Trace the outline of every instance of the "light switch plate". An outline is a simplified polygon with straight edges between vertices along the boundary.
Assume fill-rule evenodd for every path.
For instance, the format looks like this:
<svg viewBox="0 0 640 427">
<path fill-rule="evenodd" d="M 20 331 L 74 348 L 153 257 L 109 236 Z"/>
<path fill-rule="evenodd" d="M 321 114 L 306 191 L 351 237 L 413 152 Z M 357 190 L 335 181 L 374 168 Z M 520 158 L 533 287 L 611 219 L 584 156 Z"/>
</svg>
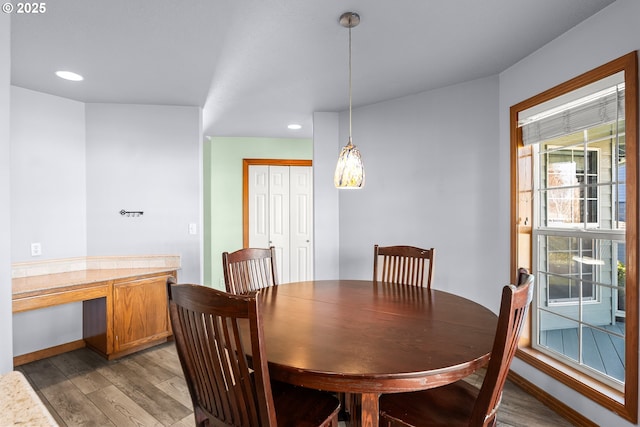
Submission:
<svg viewBox="0 0 640 427">
<path fill-rule="evenodd" d="M 42 254 L 42 250 L 41 243 L 31 243 L 31 256 L 35 257 L 36 256 L 41 256 Z"/>
</svg>

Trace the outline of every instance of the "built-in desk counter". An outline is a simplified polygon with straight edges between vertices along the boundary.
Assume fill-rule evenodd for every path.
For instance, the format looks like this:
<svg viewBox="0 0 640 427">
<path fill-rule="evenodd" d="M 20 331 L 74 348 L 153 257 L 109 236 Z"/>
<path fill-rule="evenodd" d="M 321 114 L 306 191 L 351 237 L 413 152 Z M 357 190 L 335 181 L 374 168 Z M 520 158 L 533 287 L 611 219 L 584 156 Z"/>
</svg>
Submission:
<svg viewBox="0 0 640 427">
<path fill-rule="evenodd" d="M 84 270 L 61 273 L 32 276 L 12 279 L 13 312 L 16 313 L 70 302 L 81 301 L 107 296 L 110 281 L 136 279 L 171 273 L 175 273 L 176 267 L 149 267 L 145 268 L 124 268 Z"/>
<path fill-rule="evenodd" d="M 16 313 L 73 302 L 83 302 L 83 344 L 93 349 L 108 359 L 113 359 L 165 341 L 171 334 L 166 297 L 166 281 L 168 277 L 177 275 L 180 262 L 164 262 L 165 266 L 120 267 L 132 263 L 123 261 L 122 257 L 118 257 L 118 263 L 106 264 L 114 268 L 85 268 L 72 271 L 33 275 L 26 274 L 22 277 L 13 277 L 12 282 L 13 313 Z M 13 358 L 15 366 L 68 350 L 59 345 L 60 349 L 47 349 Z"/>
</svg>

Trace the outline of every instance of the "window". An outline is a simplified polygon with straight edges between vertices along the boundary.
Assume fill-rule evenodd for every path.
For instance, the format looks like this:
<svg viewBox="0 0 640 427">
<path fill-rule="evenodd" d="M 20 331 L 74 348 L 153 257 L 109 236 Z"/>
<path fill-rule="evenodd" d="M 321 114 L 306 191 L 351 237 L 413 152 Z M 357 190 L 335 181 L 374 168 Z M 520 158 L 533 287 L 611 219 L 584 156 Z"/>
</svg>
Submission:
<svg viewBox="0 0 640 427">
<path fill-rule="evenodd" d="M 625 313 L 618 309 L 619 286 L 617 272 L 618 261 L 624 266 L 625 259 L 619 260 L 619 254 L 625 254 L 625 239 L 624 222 L 618 220 L 617 213 L 619 176 L 616 172 L 625 161 L 620 147 L 624 147 L 624 121 L 615 114 L 610 123 L 595 125 L 574 133 L 535 144 L 532 148 L 534 176 L 539 178 L 533 182 L 533 203 L 537 208 L 534 214 L 533 245 L 534 258 L 533 269 L 536 273 L 538 298 L 534 304 L 532 346 L 621 391 L 624 385 L 625 357 Z"/>
<path fill-rule="evenodd" d="M 638 207 L 635 195 L 637 191 L 637 53 L 632 53 L 512 107 L 511 112 L 512 156 L 512 272 L 519 266 L 528 267 L 536 276 L 536 296 L 531 312 L 531 326 L 525 344 L 518 353 L 519 357 L 630 420 L 637 422 L 638 336 L 637 247 L 627 247 L 628 243 L 637 244 Z"/>
</svg>

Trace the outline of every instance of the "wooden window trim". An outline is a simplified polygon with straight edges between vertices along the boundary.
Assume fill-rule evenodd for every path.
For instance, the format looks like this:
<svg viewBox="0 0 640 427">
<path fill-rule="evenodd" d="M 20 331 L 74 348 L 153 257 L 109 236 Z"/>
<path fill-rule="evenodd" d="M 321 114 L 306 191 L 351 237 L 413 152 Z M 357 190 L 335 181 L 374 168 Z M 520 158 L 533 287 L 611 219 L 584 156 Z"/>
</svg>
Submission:
<svg viewBox="0 0 640 427">
<path fill-rule="evenodd" d="M 243 161 L 243 192 L 242 196 L 243 204 L 243 248 L 249 248 L 249 166 L 254 165 L 287 166 L 312 166 L 312 160 L 298 159 L 249 159 L 245 158 Z"/>
<path fill-rule="evenodd" d="M 522 196 L 532 195 L 532 147 L 525 147 L 522 142 L 522 129 L 517 127 L 518 113 L 531 107 L 621 71 L 625 72 L 625 123 L 627 152 L 632 154 L 627 157 L 627 230 L 626 239 L 627 261 L 626 295 L 625 376 L 625 389 L 623 393 L 603 384 L 588 376 L 536 350 L 531 347 L 531 314 L 516 356 L 541 371 L 634 424 L 638 422 L 638 229 L 638 59 L 637 50 L 621 57 L 517 104 L 510 108 L 511 170 L 511 255 L 510 270 L 515 284 L 517 267 L 532 268 L 532 222 L 533 208 L 532 203 L 523 202 Z"/>
</svg>

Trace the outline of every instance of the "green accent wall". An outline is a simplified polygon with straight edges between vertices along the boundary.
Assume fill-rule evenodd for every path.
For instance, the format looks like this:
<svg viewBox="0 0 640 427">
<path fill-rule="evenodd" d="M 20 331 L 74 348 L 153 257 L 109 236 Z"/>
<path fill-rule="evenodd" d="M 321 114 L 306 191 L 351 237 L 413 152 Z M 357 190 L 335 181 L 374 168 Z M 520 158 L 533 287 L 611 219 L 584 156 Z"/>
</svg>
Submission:
<svg viewBox="0 0 640 427">
<path fill-rule="evenodd" d="M 242 247 L 242 160 L 246 158 L 257 159 L 298 159 L 311 160 L 313 155 L 313 144 L 311 139 L 236 137 L 213 137 L 205 140 L 203 149 L 204 159 L 204 279 L 205 285 L 224 290 L 224 279 L 222 267 L 222 251 L 232 252 Z"/>
</svg>

